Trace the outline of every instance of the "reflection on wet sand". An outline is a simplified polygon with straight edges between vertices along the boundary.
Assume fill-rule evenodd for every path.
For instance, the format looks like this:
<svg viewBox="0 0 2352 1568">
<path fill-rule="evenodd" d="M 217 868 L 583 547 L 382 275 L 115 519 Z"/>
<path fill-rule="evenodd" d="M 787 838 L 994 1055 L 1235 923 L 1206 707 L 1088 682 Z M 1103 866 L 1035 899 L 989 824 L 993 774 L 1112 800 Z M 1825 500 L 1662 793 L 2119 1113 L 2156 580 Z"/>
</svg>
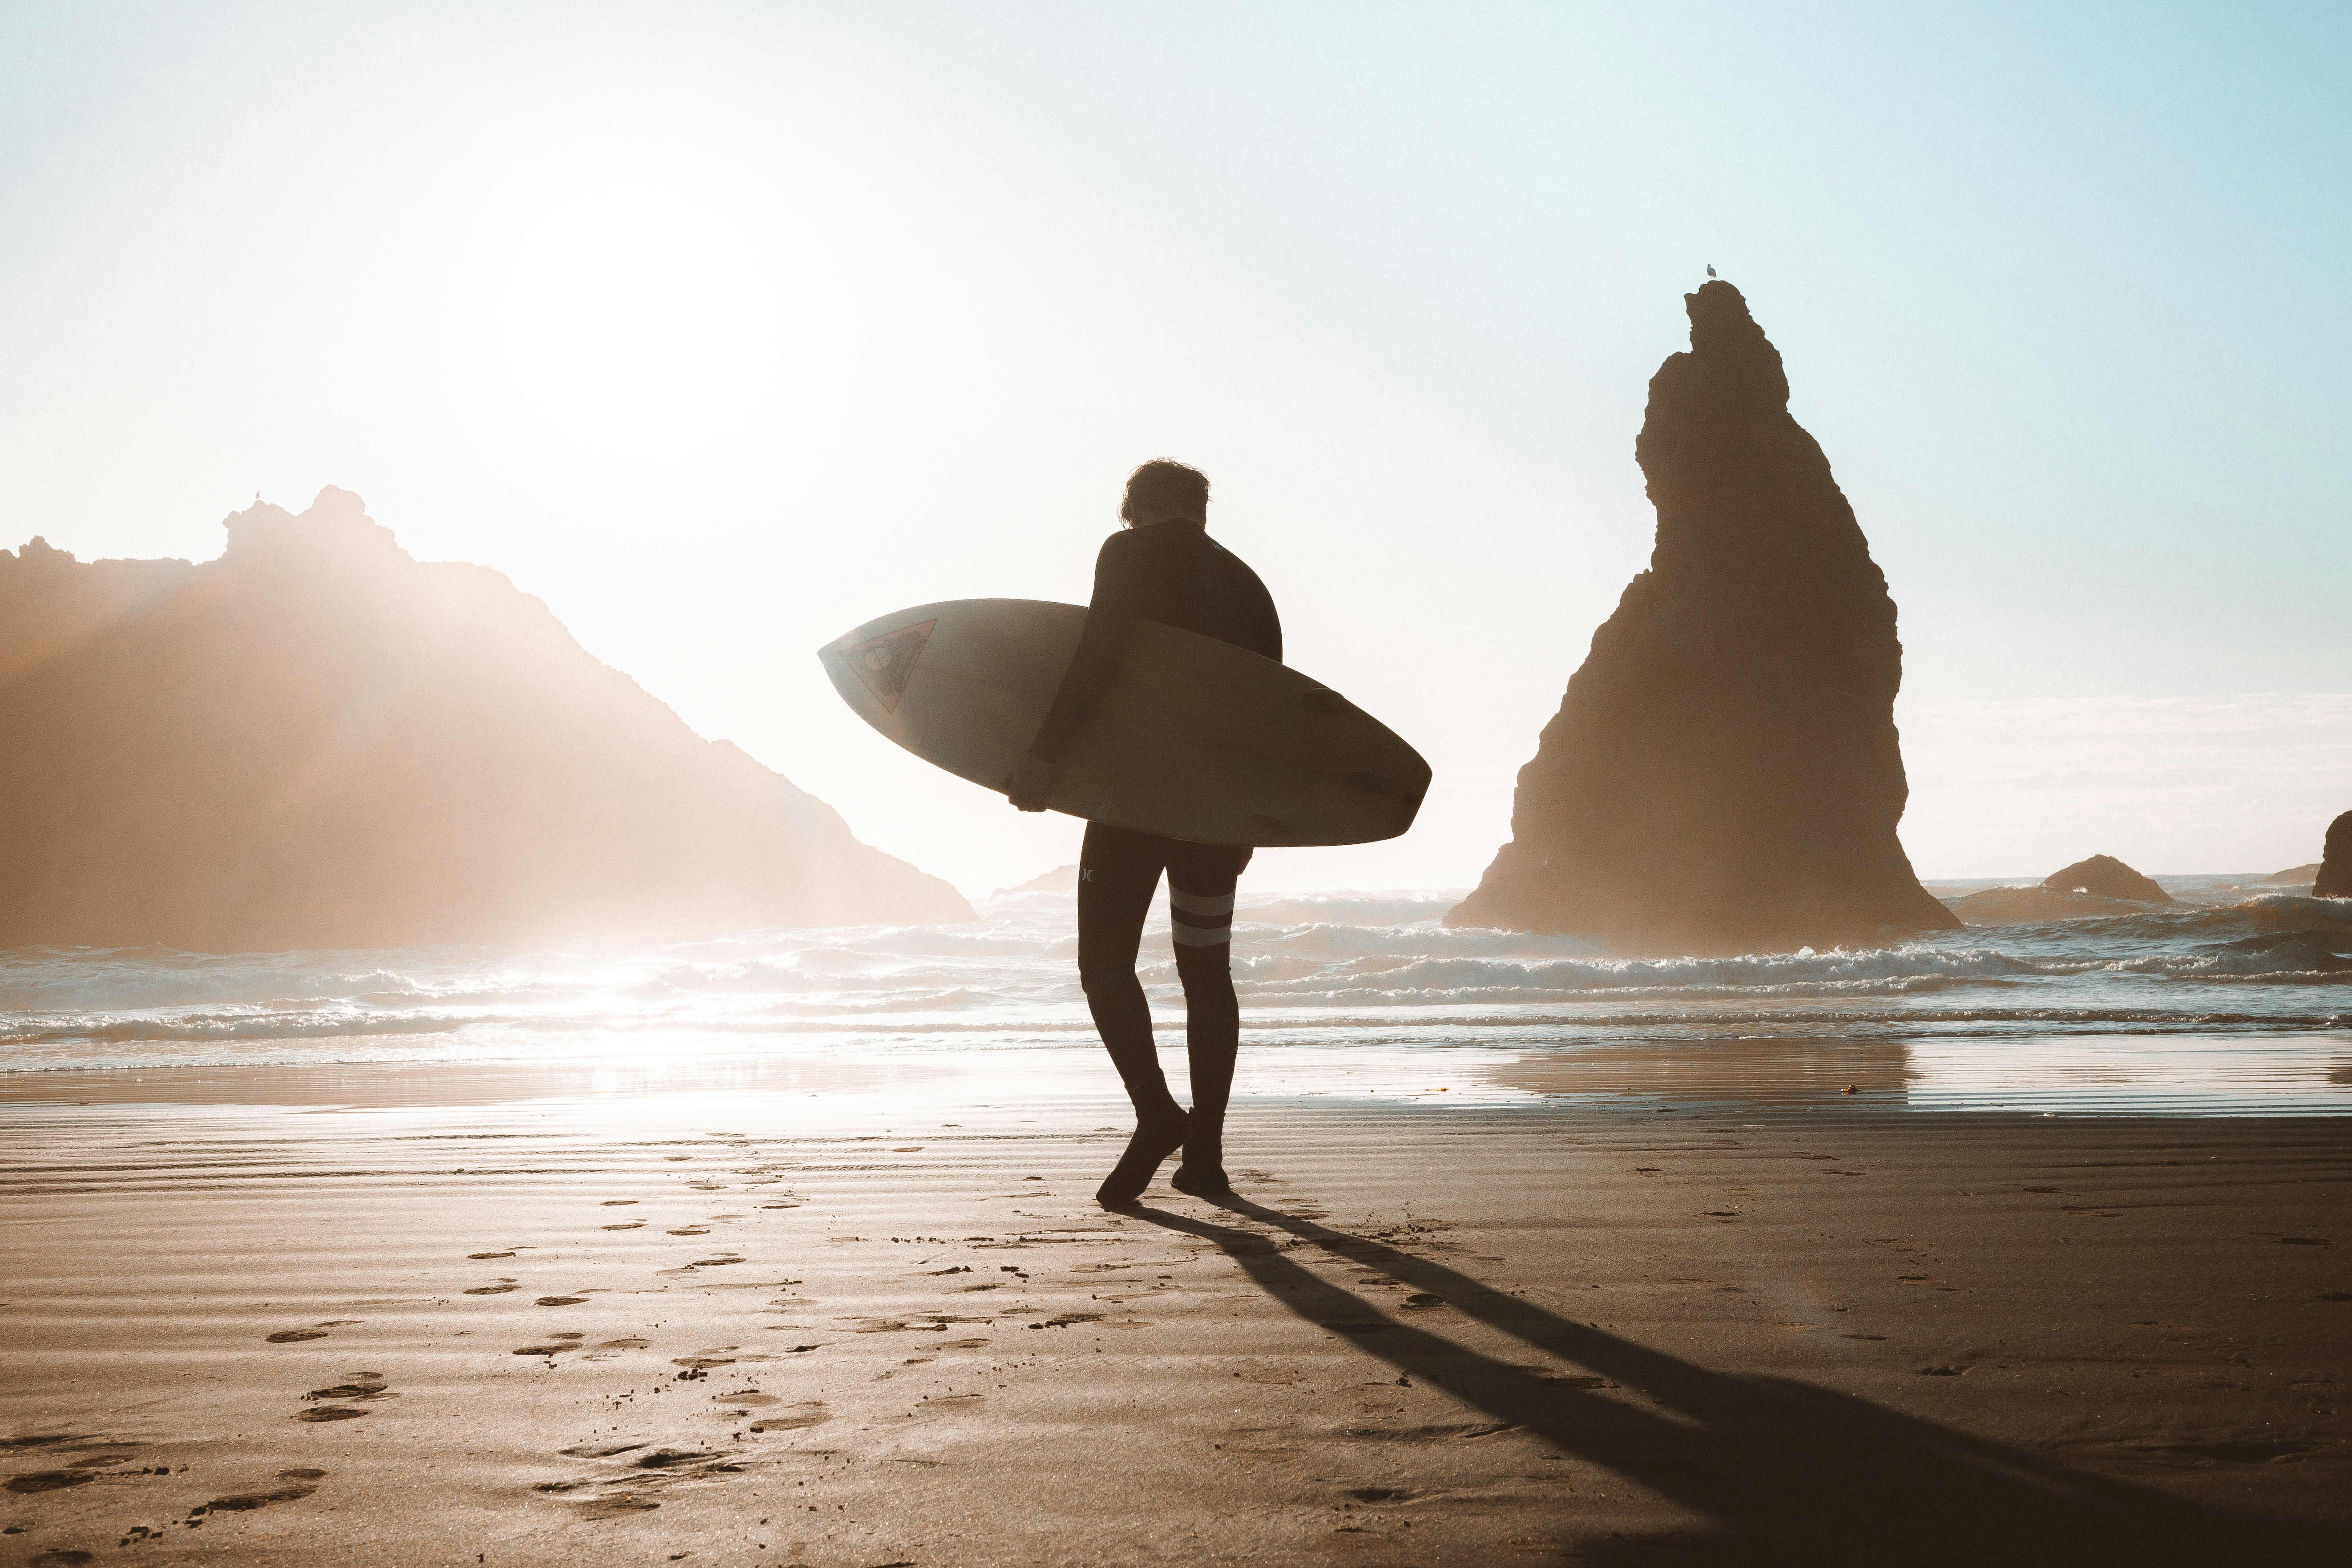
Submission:
<svg viewBox="0 0 2352 1568">
<path fill-rule="evenodd" d="M 1643 1038 L 1521 1057 L 1493 1070 L 1494 1081 L 1538 1095 L 1641 1100 L 1731 1101 L 1763 1107 L 1786 1107 L 1850 1098 L 1898 1106 L 1906 1102 L 1908 1047 L 1900 1041 L 1808 1038 L 1771 1038 L 1674 1042 Z"/>
<path fill-rule="evenodd" d="M 2021 1110 L 2059 1113 L 2239 1115 L 2343 1114 L 2352 1110 L 2345 1068 L 2352 1059 L 2352 1035 L 2338 1033 L 2290 1035 L 2085 1035 L 2013 1042 L 1999 1052 L 1971 1051 L 1960 1041 L 1924 1040 L 1910 1046 L 1912 1104 L 1928 1110 Z"/>
<path fill-rule="evenodd" d="M 1521 1056 L 1487 1070 L 1495 1084 L 1546 1097 L 1746 1105 L 1763 1110 L 1851 1101 L 1926 1110 L 2023 1110 L 2071 1114 L 2309 1115 L 2352 1113 L 2352 1034 L 2291 1035 L 2068 1035 L 1999 1042 L 1930 1037 L 1913 1041 L 1768 1038 L 1703 1041 L 1632 1040 Z"/>
<path fill-rule="evenodd" d="M 811 1054 L 772 1057 L 698 1055 L 681 1058 L 604 1059 L 563 1063 L 529 1061 L 500 1063 L 344 1063 L 112 1068 L 0 1073 L 0 1103 L 147 1104 L 397 1108 L 483 1106 L 527 1100 L 604 1100 L 643 1107 L 646 1096 L 709 1100 L 757 1095 L 788 1103 L 795 1097 L 884 1094 L 920 1074 L 921 1063 L 876 1064 Z"/>
</svg>

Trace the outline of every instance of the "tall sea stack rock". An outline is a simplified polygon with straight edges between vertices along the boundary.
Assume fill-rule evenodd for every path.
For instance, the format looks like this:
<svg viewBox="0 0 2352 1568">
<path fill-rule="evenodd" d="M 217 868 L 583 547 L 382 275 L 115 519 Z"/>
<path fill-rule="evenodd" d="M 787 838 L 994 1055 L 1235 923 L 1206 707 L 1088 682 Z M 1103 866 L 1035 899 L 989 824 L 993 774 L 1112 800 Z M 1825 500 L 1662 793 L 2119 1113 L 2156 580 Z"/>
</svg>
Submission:
<svg viewBox="0 0 2352 1568">
<path fill-rule="evenodd" d="M 37 540 L 0 563 L 0 946 L 151 944 L 214 952 L 473 942 L 510 945 L 692 937 L 753 926 L 940 921 L 972 918 L 953 888 L 854 839 L 838 814 L 729 743 L 702 741 L 668 708 L 583 649 L 543 604 L 482 566 L 415 562 L 347 491 L 328 488 L 300 517 L 263 503 L 227 518 L 228 549 L 217 561 L 79 562 Z"/>
<path fill-rule="evenodd" d="M 1446 916 L 1446 924 L 1591 935 L 1623 952 L 1719 953 L 1872 942 L 1960 922 L 1919 885 L 1895 833 L 1908 793 L 1891 709 L 1901 676 L 1895 606 L 1821 447 L 1790 416 L 1782 362 L 1731 283 L 1714 280 L 1686 298 L 1692 350 L 1668 357 L 1654 378 L 1635 452 L 1659 517 L 1652 566 L 1631 582 L 1517 780 L 1512 833 L 1473 894 Z"/>
<path fill-rule="evenodd" d="M 2326 833 L 2323 858 L 2313 889 L 2314 897 L 2352 898 L 2352 811 L 2347 811 L 2334 820 Z"/>
</svg>

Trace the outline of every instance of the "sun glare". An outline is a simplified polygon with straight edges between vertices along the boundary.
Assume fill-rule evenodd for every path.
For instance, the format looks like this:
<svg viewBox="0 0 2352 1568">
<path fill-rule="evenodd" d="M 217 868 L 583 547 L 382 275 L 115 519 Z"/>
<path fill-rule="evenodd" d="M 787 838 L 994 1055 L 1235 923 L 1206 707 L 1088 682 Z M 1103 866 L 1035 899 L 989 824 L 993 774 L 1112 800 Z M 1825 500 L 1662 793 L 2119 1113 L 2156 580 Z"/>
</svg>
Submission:
<svg viewBox="0 0 2352 1568">
<path fill-rule="evenodd" d="M 622 436 L 650 462 L 674 461 L 709 440 L 733 436 L 748 412 L 772 395 L 791 321 L 806 314 L 807 290 L 787 269 L 774 194 L 759 191 L 748 170 L 726 167 L 695 146 L 609 145 L 503 170 L 485 192 L 482 218 L 467 253 L 468 290 L 453 322 L 453 348 L 474 363 L 465 384 L 506 416 L 599 444 Z"/>
</svg>

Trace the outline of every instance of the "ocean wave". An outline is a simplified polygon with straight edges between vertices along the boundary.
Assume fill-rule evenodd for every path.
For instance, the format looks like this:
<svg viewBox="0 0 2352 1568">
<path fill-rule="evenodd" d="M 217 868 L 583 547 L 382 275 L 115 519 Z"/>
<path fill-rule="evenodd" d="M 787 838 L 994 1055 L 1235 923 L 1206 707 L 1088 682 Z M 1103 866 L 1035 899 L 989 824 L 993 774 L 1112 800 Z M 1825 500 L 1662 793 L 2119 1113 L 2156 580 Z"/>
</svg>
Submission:
<svg viewBox="0 0 2352 1568">
<path fill-rule="evenodd" d="M 1272 952 L 1330 962 L 1360 955 L 1490 958 L 1521 960 L 1606 956 L 1605 947 L 1585 938 L 1436 927 L 1375 926 L 1320 922 L 1292 926 L 1260 925 L 1236 914 L 1235 948 L 1251 953 Z"/>
<path fill-rule="evenodd" d="M 1979 936 L 1998 931 L 2000 941 L 2040 940 L 2069 944 L 2084 942 L 2174 942 L 2299 929 L 2341 929 L 2352 927 L 2352 899 L 2317 899 L 2305 894 L 2271 893 L 2221 905 L 2144 906 L 2125 913 L 2106 913 L 1969 927 L 1970 933 Z"/>
<path fill-rule="evenodd" d="M 0 1046 L 44 1044 L 71 1041 L 108 1042 L 326 1038 L 369 1035 L 428 1035 L 458 1033 L 480 1021 L 473 1016 L 358 1016 L 347 1015 L 271 1014 L 224 1016 L 189 1016 L 167 1018 L 127 1017 L 79 1020 L 48 1020 L 36 1026 L 0 1030 Z"/>
<path fill-rule="evenodd" d="M 1951 952 L 1923 946 L 1893 949 L 1713 958 L 1643 959 L 1595 957 L 1522 961 L 1479 957 L 1413 957 L 1399 963 L 1386 954 L 1349 959 L 1297 980 L 1251 981 L 1254 989 L 1273 992 L 1350 982 L 1386 993 L 1517 990 L 1560 994 L 1596 990 L 1691 988 L 1722 994 L 1804 984 L 1880 983 L 1936 978 L 1996 979 L 2046 972 L 2026 962 L 1987 948 Z"/>
<path fill-rule="evenodd" d="M 1433 1049 L 1461 1046 L 1535 1050 L 1584 1045 L 1621 1047 L 1642 1040 L 1928 1038 L 2034 1039 L 2074 1034 L 2331 1033 L 2352 1028 L 2352 1010 L 2317 1013 L 2053 1005 L 1987 1008 L 1697 1007 L 1571 1014 L 1374 1010 L 1293 1016 L 1284 1013 L 1244 1015 L 1244 1037 L 1277 1047 L 1379 1045 Z M 1092 1041 L 1094 1027 L 1084 1016 L 1003 1020 L 926 1018 L 879 1011 L 865 1016 L 715 1021 L 684 1031 L 646 1021 L 619 1026 L 590 1019 L 535 1020 L 473 1043 L 463 1054 L 478 1059 L 529 1059 L 554 1047 L 572 1056 L 585 1041 L 591 1053 L 644 1060 L 694 1048 L 694 1040 L 730 1040 L 737 1050 L 761 1038 L 856 1042 L 984 1039 L 992 1049 Z M 465 1020 L 413 1020 L 411 1027 L 347 1026 L 313 1020 L 249 1018 L 195 1026 L 173 1021 L 129 1020 L 28 1031 L 0 1037 L 0 1047 L 321 1044 L 327 1051 L 299 1052 L 286 1060 L 331 1061 L 333 1049 L 362 1039 L 433 1038 L 457 1042 L 467 1036 Z M 58 1066 L 56 1058 L 13 1057 L 0 1050 L 0 1073 Z M 1182 1021 L 1164 1016 L 1156 1020 L 1164 1042 L 1181 1037 Z"/>
<path fill-rule="evenodd" d="M 1313 893 L 1245 896 L 1236 900 L 1236 919 L 1255 923 L 1283 926 L 1328 925 L 1444 930 L 1434 924 L 1466 894 L 1467 889 L 1426 892 Z"/>
<path fill-rule="evenodd" d="M 1816 1029 L 1823 1034 L 2107 1029 L 2338 1030 L 2352 1015 L 2352 901 L 2284 893 L 2030 924 L 1972 927 L 1881 947 L 1701 959 L 1617 957 L 1580 938 L 1443 928 L 1450 894 L 1265 895 L 1242 900 L 1233 960 L 1247 1029 L 1269 1038 L 1372 1037 L 1433 1045 L 1472 1035 L 1522 1041 Z M 625 1052 L 688 1049 L 696 1037 L 911 1040 L 925 1037 L 1060 1043 L 1092 1033 L 1076 975 L 1069 897 L 1039 895 L 982 921 L 942 928 L 771 929 L 612 953 L 522 952 L 457 947 L 222 956 L 158 950 L 38 949 L 0 953 L 0 1068 L 86 1052 L 89 1060 L 183 1056 L 209 1043 L 322 1041 L 413 1039 L 416 1052 L 542 1050 L 552 1041 L 611 1037 Z M 1181 991 L 1162 912 L 1148 928 L 1139 967 L 1162 1028 L 1181 1028 Z"/>
</svg>

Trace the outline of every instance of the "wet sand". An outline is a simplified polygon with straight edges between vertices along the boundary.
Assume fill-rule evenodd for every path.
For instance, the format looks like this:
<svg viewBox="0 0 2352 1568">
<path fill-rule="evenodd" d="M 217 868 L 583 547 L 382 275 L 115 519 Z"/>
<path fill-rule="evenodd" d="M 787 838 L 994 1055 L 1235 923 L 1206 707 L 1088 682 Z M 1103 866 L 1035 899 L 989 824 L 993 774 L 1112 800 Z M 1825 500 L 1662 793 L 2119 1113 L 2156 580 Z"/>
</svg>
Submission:
<svg viewBox="0 0 2352 1568">
<path fill-rule="evenodd" d="M 515 1082 L 342 1070 L 340 1077 L 50 1080 L 0 1110 L 0 1528 L 4 1563 L 937 1564 L 1062 1563 L 2344 1563 L 2352 1548 L 2352 1121 L 1904 1115 L 1862 1101 L 1802 1110 L 1447 1109 L 1255 1100 L 1235 1112 L 1236 1202 L 1214 1206 L 1156 1186 L 1134 1214 L 1106 1215 L 1089 1196 L 1121 1141 L 1104 1103 L 950 1113 L 818 1088 L 688 1095 L 513 1094 Z"/>
</svg>

